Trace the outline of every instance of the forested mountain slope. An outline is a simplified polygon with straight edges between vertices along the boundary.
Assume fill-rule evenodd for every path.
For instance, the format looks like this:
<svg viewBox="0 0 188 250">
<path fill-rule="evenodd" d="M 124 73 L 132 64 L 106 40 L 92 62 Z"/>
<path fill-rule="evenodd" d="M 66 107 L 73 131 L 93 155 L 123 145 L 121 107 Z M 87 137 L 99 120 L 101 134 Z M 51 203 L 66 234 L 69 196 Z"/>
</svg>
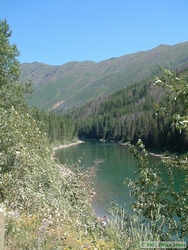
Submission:
<svg viewBox="0 0 188 250">
<path fill-rule="evenodd" d="M 71 62 L 58 66 L 52 66 L 37 62 L 31 63 L 23 63 L 21 66 L 21 74 L 20 81 L 24 82 L 29 79 L 34 83 L 34 92 L 32 97 L 29 101 L 30 106 L 36 106 L 41 109 L 55 109 L 64 110 L 71 107 L 82 105 L 88 101 L 113 92 L 133 83 L 140 82 L 156 74 L 160 65 L 170 69 L 176 70 L 185 68 L 188 64 L 188 42 L 184 42 L 173 46 L 165 45 L 161 45 L 153 49 L 122 56 L 122 57 L 108 59 L 98 63 L 90 61 L 78 62 Z"/>
<path fill-rule="evenodd" d="M 151 149 L 155 149 L 175 151 L 183 151 L 188 149 L 188 136 L 185 131 L 181 133 L 172 127 L 173 119 L 173 114 L 178 112 L 180 114 L 184 111 L 178 101 L 169 101 L 167 98 L 165 89 L 154 84 L 155 80 L 151 78 L 136 84 L 135 84 L 115 92 L 112 94 L 105 97 L 102 97 L 85 105 L 68 112 L 68 116 L 72 118 L 76 123 L 79 137 L 84 138 L 92 138 L 107 140 L 111 140 L 137 142 L 137 140 L 141 138 L 146 146 Z M 177 76 L 187 80 L 188 74 L 188 69 L 178 73 Z M 165 116 L 159 112 L 159 107 L 163 107 L 167 107 L 168 113 L 172 115 Z"/>
</svg>

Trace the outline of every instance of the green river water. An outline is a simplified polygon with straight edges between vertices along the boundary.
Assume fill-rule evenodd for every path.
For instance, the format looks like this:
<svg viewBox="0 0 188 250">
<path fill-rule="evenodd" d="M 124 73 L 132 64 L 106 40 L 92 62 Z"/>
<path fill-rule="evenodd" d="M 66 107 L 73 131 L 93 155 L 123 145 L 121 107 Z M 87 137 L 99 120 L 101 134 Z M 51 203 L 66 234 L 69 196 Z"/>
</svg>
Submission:
<svg viewBox="0 0 188 250">
<path fill-rule="evenodd" d="M 130 212 L 129 204 L 130 206 L 130 193 L 129 189 L 125 187 L 124 182 L 126 178 L 134 179 L 134 173 L 137 167 L 137 163 L 133 155 L 124 147 L 118 144 L 114 143 L 110 143 L 95 141 L 85 141 L 85 143 L 78 144 L 73 146 L 61 149 L 56 150 L 55 156 L 59 159 L 61 163 L 70 162 L 71 164 L 77 162 L 80 157 L 82 157 L 82 163 L 85 167 L 89 167 L 94 165 L 94 160 L 103 160 L 103 162 L 99 164 L 98 169 L 95 176 L 93 180 L 94 184 L 94 188 L 95 194 L 93 198 L 93 208 L 96 214 L 101 217 L 105 216 L 107 213 L 107 209 L 110 208 L 110 202 L 115 201 L 121 205 L 125 205 Z"/>
<path fill-rule="evenodd" d="M 107 215 L 107 211 L 111 206 L 111 201 L 116 201 L 118 204 L 123 206 L 126 205 L 126 209 L 128 213 L 131 213 L 130 205 L 131 203 L 130 190 L 124 185 L 124 181 L 128 178 L 134 180 L 138 165 L 136 160 L 133 155 L 129 151 L 128 149 L 116 143 L 112 143 L 102 142 L 93 140 L 65 148 L 56 150 L 55 155 L 59 160 L 62 164 L 68 161 L 71 165 L 75 163 L 82 157 L 81 165 L 87 168 L 93 166 L 95 160 L 103 160 L 103 162 L 99 164 L 98 169 L 96 175 L 93 179 L 94 187 L 95 194 L 92 200 L 93 211 L 94 210 L 96 214 L 102 218 Z M 162 174 L 164 182 L 168 182 L 167 173 L 166 169 L 161 162 L 158 167 Z M 174 190 L 179 191 L 180 189 L 180 180 L 182 180 L 186 177 L 183 173 L 174 183 Z M 150 157 L 149 161 L 151 162 L 159 160 L 155 157 Z"/>
</svg>

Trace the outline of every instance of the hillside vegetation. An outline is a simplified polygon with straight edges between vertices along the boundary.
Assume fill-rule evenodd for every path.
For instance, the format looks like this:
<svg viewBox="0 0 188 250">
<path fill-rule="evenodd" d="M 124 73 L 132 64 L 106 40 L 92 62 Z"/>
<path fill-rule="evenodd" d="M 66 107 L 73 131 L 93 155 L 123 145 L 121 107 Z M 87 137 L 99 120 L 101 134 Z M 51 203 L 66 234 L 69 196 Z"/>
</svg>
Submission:
<svg viewBox="0 0 188 250">
<path fill-rule="evenodd" d="M 16 46 L 9 43 L 11 32 L 6 21 L 0 21 L 0 42 L 1 46 L 0 61 L 0 174 L 0 206 L 4 211 L 6 220 L 5 229 L 5 250 L 46 250 L 71 249 L 114 250 L 118 249 L 137 250 L 141 249 L 140 241 L 162 241 L 185 240 L 188 234 L 187 216 L 188 212 L 188 200 L 187 155 L 170 159 L 166 162 L 167 168 L 168 183 L 164 182 L 161 173 L 148 160 L 148 154 L 140 139 L 135 146 L 127 145 L 138 160 L 138 170 L 135 183 L 129 179 L 128 183 L 135 201 L 132 205 L 133 215 L 127 215 L 126 211 L 114 203 L 109 213 L 108 224 L 101 223 L 100 219 L 93 214 L 90 203 L 90 179 L 95 171 L 94 167 L 83 170 L 80 159 L 72 165 L 62 165 L 52 157 L 53 150 L 48 142 L 47 133 L 51 142 L 55 139 L 63 140 L 72 138 L 75 134 L 75 125 L 70 117 L 66 117 L 29 108 L 25 99 L 25 95 L 29 95 L 31 91 L 29 83 L 19 84 L 20 68 L 18 60 L 19 53 Z M 188 117 L 188 106 L 187 102 L 188 90 L 187 83 L 166 69 L 163 77 L 156 79 L 155 83 L 159 85 L 157 90 L 161 89 L 169 95 L 163 107 L 158 107 L 158 111 L 166 120 L 169 115 L 174 122 L 170 125 L 179 132 L 186 133 Z M 139 104 L 144 104 L 145 94 L 148 89 L 153 89 L 152 81 L 126 90 L 129 96 L 121 95 L 121 91 L 113 94 L 111 99 L 101 97 L 98 101 L 102 113 L 114 110 L 120 120 L 122 113 L 119 109 L 126 102 L 127 111 L 129 115 L 129 108 L 136 107 L 136 115 L 139 111 Z M 85 107 L 79 110 L 81 117 L 89 118 L 91 114 L 100 116 L 100 109 L 90 103 L 89 110 Z M 168 104 L 172 105 L 173 101 L 179 105 L 173 105 L 173 115 L 169 110 Z M 173 189 L 175 180 L 179 182 L 178 190 Z M 109 129 L 112 123 L 105 122 L 105 128 Z M 152 94 L 158 102 L 156 91 L 152 90 Z M 105 130 L 101 136 L 106 136 L 109 132 Z M 185 70 L 182 75 L 187 78 Z M 130 100 L 134 99 L 134 105 Z M 78 115 L 74 113 L 76 120 Z M 145 106 L 146 112 L 149 108 Z"/>
<path fill-rule="evenodd" d="M 109 237 L 104 231 L 105 229 L 93 213 L 91 209 L 89 191 L 90 193 L 90 178 L 93 172 L 91 167 L 85 171 L 81 168 L 80 160 L 72 165 L 61 165 L 57 160 L 52 157 L 53 152 L 47 138 L 46 134 L 42 132 L 42 124 L 33 118 L 37 113 L 29 109 L 25 100 L 24 95 L 30 93 L 30 88 L 29 84 L 20 85 L 18 82 L 20 72 L 17 58 L 19 54 L 16 46 L 8 44 L 11 36 L 8 25 L 6 21 L 0 21 L 0 42 L 1 46 L 0 61 L 0 151 L 0 208 L 4 210 L 5 218 L 5 250 L 22 250 L 77 249 L 113 249 L 114 244 Z"/>
<path fill-rule="evenodd" d="M 166 89 L 160 86 L 156 86 L 154 78 L 150 78 L 140 83 L 134 84 L 111 94 L 92 101 L 82 106 L 72 110 L 67 113 L 68 117 L 73 119 L 76 125 L 78 132 L 78 136 L 81 138 L 86 138 L 119 141 L 124 142 L 129 141 L 132 143 L 136 143 L 138 139 L 142 139 L 147 148 L 154 150 L 159 150 L 164 152 L 166 150 L 179 152 L 182 151 L 187 151 L 188 145 L 188 138 L 185 131 L 181 133 L 170 125 L 173 123 L 173 113 L 177 112 L 182 113 L 184 111 L 178 101 L 169 101 L 166 97 Z M 158 110 L 162 106 L 166 106 L 168 110 L 169 116 L 165 116 Z M 183 70 L 176 75 L 186 79 L 188 75 L 188 70 Z"/>
<path fill-rule="evenodd" d="M 71 107 L 79 106 L 84 104 L 90 100 L 96 99 L 114 92 L 127 86 L 144 80 L 155 75 L 158 71 L 159 65 L 172 70 L 181 70 L 188 66 L 188 42 L 184 42 L 173 46 L 165 45 L 161 45 L 153 49 L 122 56 L 117 58 L 113 58 L 96 63 L 91 61 L 77 62 L 69 62 L 63 65 L 57 66 L 52 66 L 37 62 L 31 63 L 23 63 L 21 66 L 21 72 L 20 81 L 25 82 L 30 79 L 34 85 L 34 92 L 32 96 L 28 101 L 30 106 L 36 106 L 41 109 L 57 109 L 61 111 L 65 110 Z"/>
</svg>

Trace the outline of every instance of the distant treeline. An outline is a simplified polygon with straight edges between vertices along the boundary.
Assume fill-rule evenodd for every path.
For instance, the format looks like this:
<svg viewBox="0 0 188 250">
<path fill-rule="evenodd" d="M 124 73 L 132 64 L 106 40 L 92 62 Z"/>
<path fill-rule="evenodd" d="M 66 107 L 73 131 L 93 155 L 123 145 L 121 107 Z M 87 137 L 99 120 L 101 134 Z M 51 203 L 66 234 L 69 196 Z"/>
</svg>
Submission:
<svg viewBox="0 0 188 250">
<path fill-rule="evenodd" d="M 77 138 L 100 139 L 112 141 L 116 141 L 136 143 L 141 138 L 147 149 L 155 150 L 177 152 L 187 151 L 188 147 L 188 135 L 186 131 L 179 132 L 176 128 L 172 126 L 173 122 L 173 114 L 176 113 L 182 114 L 184 111 L 181 106 L 177 101 L 172 101 L 168 100 L 165 88 L 154 85 L 154 79 L 149 79 L 149 80 L 129 86 L 110 95 L 101 97 L 98 99 L 90 102 L 83 106 L 70 110 L 64 115 L 57 113 L 44 111 L 40 111 L 36 108 L 33 108 L 32 115 L 36 121 L 38 121 L 41 130 L 47 134 L 50 141 L 51 142 L 59 141 L 61 143 L 69 142 Z M 184 70 L 179 76 L 187 80 L 188 76 L 188 70 Z M 167 107 L 165 113 L 161 111 L 160 107 Z"/>
<path fill-rule="evenodd" d="M 77 133 L 76 129 L 75 124 L 71 118 L 64 116 L 55 113 L 42 110 L 43 111 L 36 109 L 38 108 L 33 108 L 31 112 L 32 113 L 32 117 L 36 120 L 41 131 L 47 134 L 48 137 L 51 144 L 52 142 L 58 141 L 61 143 L 69 142 L 76 139 L 77 137 Z"/>
<path fill-rule="evenodd" d="M 92 138 L 108 140 L 123 141 L 121 142 L 129 141 L 134 144 L 140 137 L 147 148 L 153 149 L 175 151 L 187 151 L 188 147 L 188 136 L 185 131 L 179 132 L 172 126 L 173 120 L 172 115 L 176 112 L 181 114 L 184 111 L 177 101 L 169 101 L 166 96 L 165 89 L 154 84 L 154 79 L 129 86 L 106 97 L 102 97 L 83 106 L 69 112 L 68 117 L 74 120 L 75 125 L 78 129 L 78 136 L 82 138 Z M 168 114 L 162 114 L 161 109 L 158 113 L 159 107 L 167 107 Z M 188 70 L 183 72 L 184 80 L 188 74 Z"/>
</svg>

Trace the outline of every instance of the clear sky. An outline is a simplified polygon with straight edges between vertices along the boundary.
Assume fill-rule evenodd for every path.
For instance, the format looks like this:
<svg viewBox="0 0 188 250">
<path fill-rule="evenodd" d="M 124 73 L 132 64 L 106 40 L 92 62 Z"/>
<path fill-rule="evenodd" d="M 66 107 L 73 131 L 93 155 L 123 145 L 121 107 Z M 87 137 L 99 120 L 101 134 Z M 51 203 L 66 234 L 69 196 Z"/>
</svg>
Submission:
<svg viewBox="0 0 188 250">
<path fill-rule="evenodd" d="M 0 0 L 0 20 L 7 19 L 9 25 L 13 32 L 11 42 L 16 44 L 21 53 L 20 62 L 32 62 L 36 61 L 54 65 L 60 65 L 70 61 L 81 61 L 90 60 L 98 62 L 113 57 L 118 57 L 127 54 L 151 49 L 161 44 L 173 45 L 182 42 L 188 41 L 188 0 L 90 0 Z"/>
</svg>

